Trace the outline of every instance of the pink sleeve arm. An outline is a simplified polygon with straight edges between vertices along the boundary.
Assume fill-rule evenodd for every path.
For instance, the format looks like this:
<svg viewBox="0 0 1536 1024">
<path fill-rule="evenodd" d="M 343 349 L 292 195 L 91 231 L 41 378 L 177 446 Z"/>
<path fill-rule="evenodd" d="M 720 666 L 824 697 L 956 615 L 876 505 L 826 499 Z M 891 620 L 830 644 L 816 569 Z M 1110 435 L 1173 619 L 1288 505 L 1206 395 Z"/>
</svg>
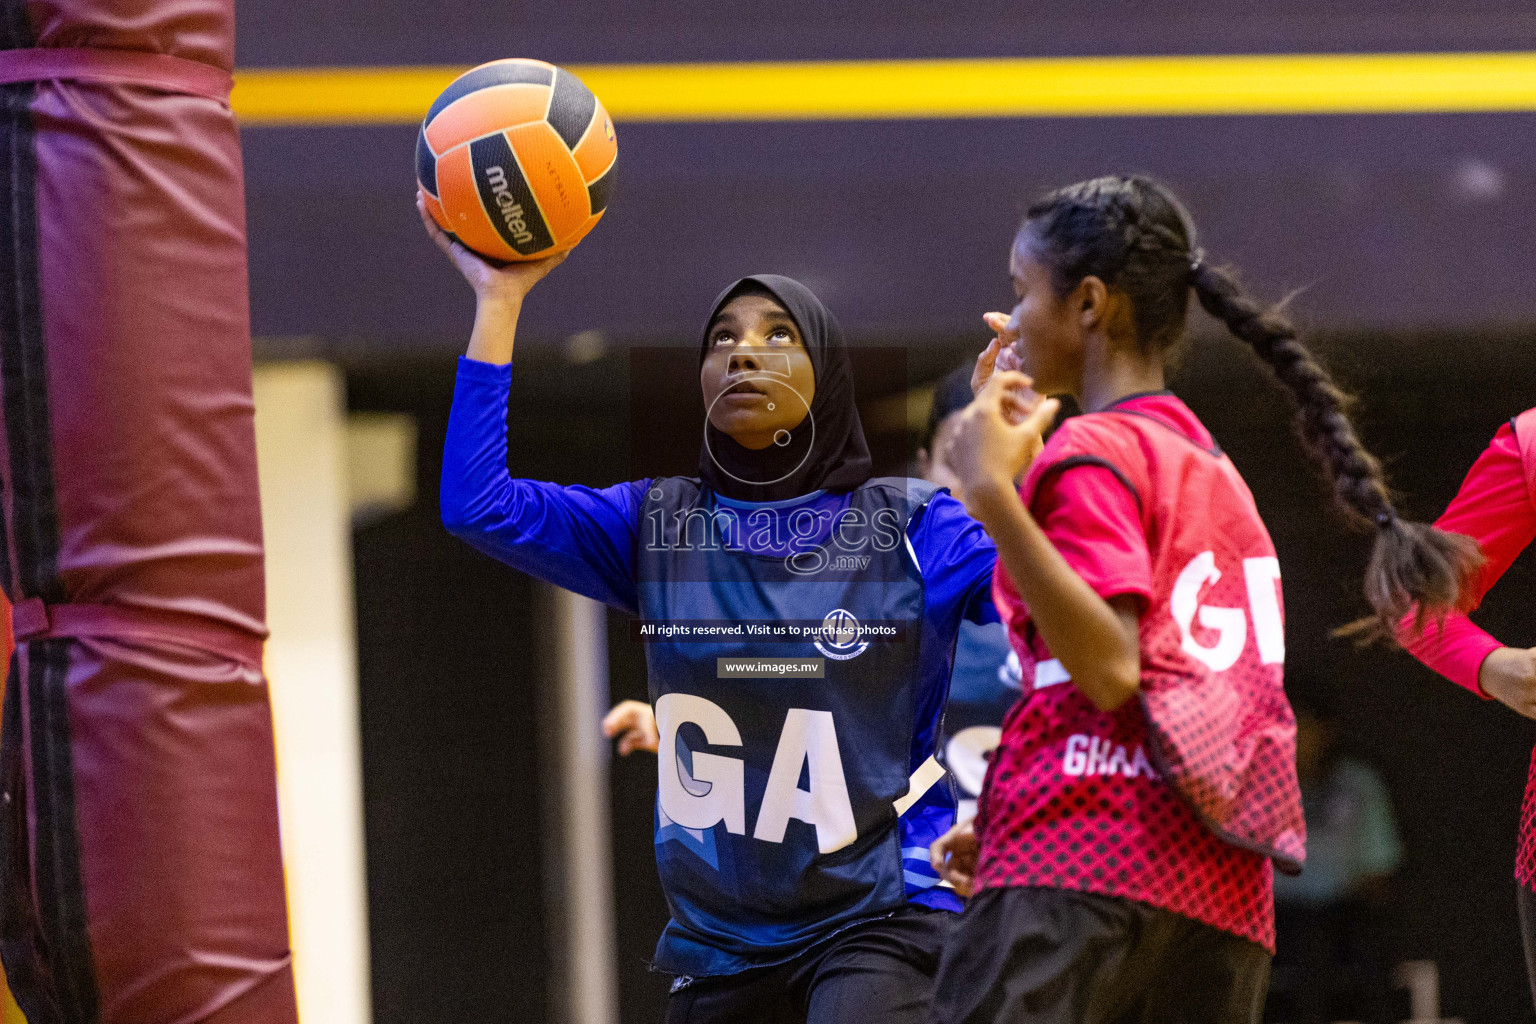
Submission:
<svg viewBox="0 0 1536 1024">
<path fill-rule="evenodd" d="M 1137 496 L 1119 471 L 1105 460 L 1082 460 L 1049 469 L 1039 482 L 1030 510 L 1058 552 L 1095 592 L 1103 599 L 1132 593 L 1148 603 L 1152 597 L 1151 558 L 1141 526 Z M 1030 613 L 999 560 L 993 582 L 993 601 L 1017 651 L 1023 643 Z"/>
<path fill-rule="evenodd" d="M 1479 541 L 1486 559 L 1473 596 L 1473 608 L 1536 536 L 1536 507 L 1527 488 L 1516 438 L 1510 424 L 1505 424 L 1469 472 L 1458 494 L 1435 524 L 1441 530 L 1467 535 Z M 1503 645 L 1460 612 L 1448 616 L 1443 624 L 1427 623 L 1421 635 L 1412 636 L 1411 615 L 1398 625 L 1398 639 L 1417 659 L 1447 678 L 1487 699 L 1478 684 L 1479 669 L 1489 653 Z"/>
<path fill-rule="evenodd" d="M 1138 499 L 1123 475 L 1106 460 L 1079 461 L 1041 479 L 1031 509 L 1045 534 L 1074 570 L 1104 600 L 1129 593 L 1140 598 L 1144 606 L 1153 599 L 1151 557 L 1141 523 Z"/>
</svg>

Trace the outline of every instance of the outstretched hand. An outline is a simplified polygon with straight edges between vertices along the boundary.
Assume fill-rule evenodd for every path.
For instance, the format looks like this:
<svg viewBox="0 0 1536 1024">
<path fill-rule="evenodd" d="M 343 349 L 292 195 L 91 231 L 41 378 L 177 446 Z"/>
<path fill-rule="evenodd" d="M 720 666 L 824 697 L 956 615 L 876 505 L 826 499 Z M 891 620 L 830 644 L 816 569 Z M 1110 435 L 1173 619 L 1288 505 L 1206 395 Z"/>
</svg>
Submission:
<svg viewBox="0 0 1536 1024">
<path fill-rule="evenodd" d="M 930 846 L 930 864 L 943 881 L 947 882 L 963 897 L 969 898 L 972 894 L 974 878 L 979 850 L 979 842 L 974 829 L 974 818 L 956 824 Z"/>
<path fill-rule="evenodd" d="M 515 262 L 496 266 L 448 235 L 427 211 L 424 198 L 418 188 L 416 196 L 416 206 L 429 236 L 450 259 L 481 300 L 498 299 L 519 305 L 533 287 L 569 255 L 569 249 L 540 260 Z"/>
<path fill-rule="evenodd" d="M 1030 377 L 1012 370 L 992 373 L 977 399 L 960 414 L 947 451 L 946 461 L 961 483 L 969 511 L 979 519 L 983 518 L 974 505 L 996 496 L 1003 488 L 1012 493 L 1014 482 L 1028 467 L 1043 448 L 1043 436 L 1061 406 L 1056 398 L 1042 398 L 1032 390 Z"/>
<path fill-rule="evenodd" d="M 602 721 L 603 735 L 608 738 L 619 737 L 618 752 L 622 757 L 638 750 L 656 753 L 659 746 L 659 735 L 653 711 L 648 704 L 633 700 L 625 700 L 614 706 Z"/>
</svg>

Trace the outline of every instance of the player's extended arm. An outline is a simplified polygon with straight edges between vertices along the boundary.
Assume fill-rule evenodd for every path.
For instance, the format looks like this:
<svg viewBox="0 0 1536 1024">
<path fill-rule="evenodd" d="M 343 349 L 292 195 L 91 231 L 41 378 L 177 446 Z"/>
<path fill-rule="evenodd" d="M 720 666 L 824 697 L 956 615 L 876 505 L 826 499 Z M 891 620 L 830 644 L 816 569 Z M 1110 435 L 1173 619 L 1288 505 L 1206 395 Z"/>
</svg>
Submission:
<svg viewBox="0 0 1536 1024">
<path fill-rule="evenodd" d="M 523 301 L 531 289 L 566 258 L 568 250 L 542 260 L 510 263 L 502 267 L 494 266 L 449 236 L 430 216 L 418 190 L 416 204 L 425 228 L 434 242 L 450 259 L 475 292 L 477 303 L 476 319 L 467 353 L 470 359 L 498 365 L 510 363 L 513 353 L 516 328 Z"/>
<path fill-rule="evenodd" d="M 512 350 L 518 316 L 526 293 L 564 257 L 495 268 L 446 235 L 422 210 L 425 228 L 476 291 L 477 317 L 467 356 L 460 363 L 444 449 L 440 499 L 441 517 L 448 530 L 478 549 L 530 575 L 632 613 L 638 609 L 633 574 L 633 555 L 640 498 L 646 481 L 599 489 L 512 478 L 508 470 L 507 419 Z"/>
<path fill-rule="evenodd" d="M 1531 502 L 1513 429 L 1506 423 L 1473 466 L 1455 498 L 1434 525 L 1446 531 L 1464 534 L 1478 541 L 1486 559 L 1469 606 L 1474 607 L 1536 536 L 1536 506 Z M 1398 638 L 1417 659 L 1455 682 L 1486 697 L 1496 698 L 1524 716 L 1536 718 L 1536 650 L 1510 649 L 1471 622 L 1464 613 L 1455 612 L 1442 623 L 1427 622 L 1421 632 L 1414 632 L 1411 614 L 1399 625 Z"/>
</svg>

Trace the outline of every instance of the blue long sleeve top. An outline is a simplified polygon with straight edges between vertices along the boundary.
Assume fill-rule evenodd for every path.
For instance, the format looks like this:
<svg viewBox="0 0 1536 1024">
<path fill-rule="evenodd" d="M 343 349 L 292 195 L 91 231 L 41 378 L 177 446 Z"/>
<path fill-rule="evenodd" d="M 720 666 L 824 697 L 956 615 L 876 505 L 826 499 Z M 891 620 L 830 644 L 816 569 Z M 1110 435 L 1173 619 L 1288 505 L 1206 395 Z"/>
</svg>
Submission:
<svg viewBox="0 0 1536 1024">
<path fill-rule="evenodd" d="M 634 555 L 640 528 L 640 509 L 650 478 L 599 488 L 517 479 L 508 472 L 507 421 L 511 365 L 488 364 L 461 356 L 445 445 L 440 498 L 443 523 L 454 535 L 509 566 L 632 615 L 638 614 Z M 924 579 L 928 624 L 939 636 L 954 637 L 963 617 L 982 623 L 995 619 L 988 592 L 996 555 L 992 541 L 954 498 L 944 491 L 933 498 L 924 514 L 909 525 L 908 536 Z M 832 513 L 818 518 L 830 523 L 847 504 L 847 496 L 816 492 L 780 503 L 719 502 L 743 509 L 778 506 L 781 512 L 800 507 Z M 784 554 L 771 548 L 752 548 L 753 554 Z M 935 666 L 947 680 L 950 665 Z"/>
</svg>

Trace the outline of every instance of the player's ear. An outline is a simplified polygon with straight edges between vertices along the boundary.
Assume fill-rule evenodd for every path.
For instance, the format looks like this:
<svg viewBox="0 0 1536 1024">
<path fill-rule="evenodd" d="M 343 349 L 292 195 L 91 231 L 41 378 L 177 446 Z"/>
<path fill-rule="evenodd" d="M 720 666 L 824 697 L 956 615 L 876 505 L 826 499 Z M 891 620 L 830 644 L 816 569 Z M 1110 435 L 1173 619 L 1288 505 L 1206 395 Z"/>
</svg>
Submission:
<svg viewBox="0 0 1536 1024">
<path fill-rule="evenodd" d="M 1085 330 L 1091 330 L 1103 326 L 1110 314 L 1109 308 L 1111 297 L 1109 290 L 1100 277 L 1088 275 L 1079 283 L 1072 296 L 1080 325 Z"/>
</svg>

